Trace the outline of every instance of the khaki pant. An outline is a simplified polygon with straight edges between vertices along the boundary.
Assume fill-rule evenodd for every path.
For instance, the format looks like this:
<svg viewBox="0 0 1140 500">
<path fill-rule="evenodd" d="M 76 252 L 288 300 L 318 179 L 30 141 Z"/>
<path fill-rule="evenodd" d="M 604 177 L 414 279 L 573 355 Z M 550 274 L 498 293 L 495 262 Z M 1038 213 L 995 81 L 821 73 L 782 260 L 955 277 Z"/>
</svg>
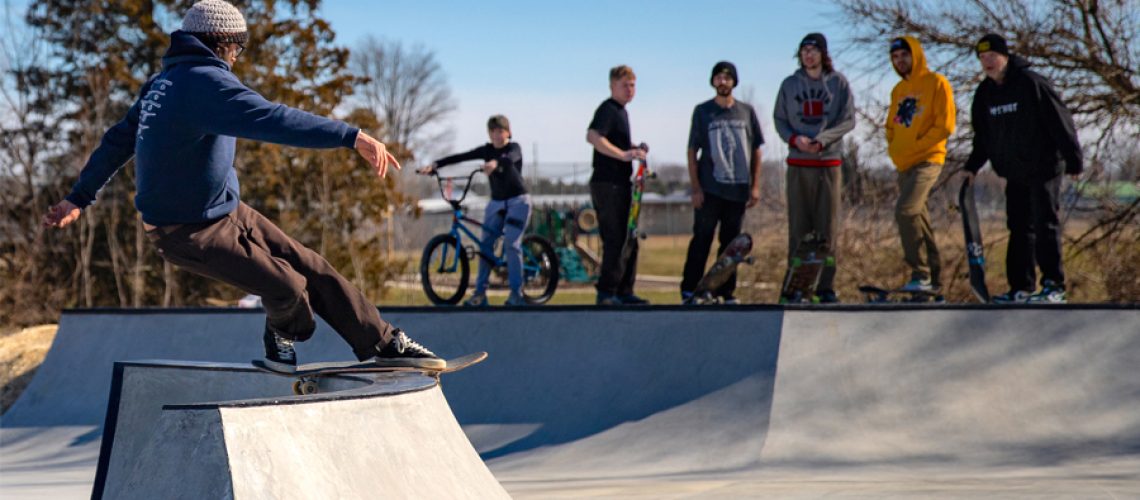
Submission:
<svg viewBox="0 0 1140 500">
<path fill-rule="evenodd" d="M 832 256 L 838 260 L 836 239 L 839 233 L 842 179 L 841 167 L 809 167 L 787 166 L 786 191 L 788 207 L 789 231 L 788 257 L 790 261 L 801 240 L 813 231 L 826 238 Z M 834 290 L 834 279 L 836 267 L 825 267 L 816 290 L 821 292 Z"/>
<path fill-rule="evenodd" d="M 904 253 L 905 261 L 910 269 L 912 279 L 930 280 L 934 286 L 940 286 L 941 260 L 931 225 L 927 205 L 928 196 L 942 170 L 942 165 L 924 162 L 898 174 L 897 180 L 900 193 L 895 209 L 895 216 Z"/>
<path fill-rule="evenodd" d="M 351 347 L 359 360 L 363 361 L 376 355 L 375 345 L 392 341 L 394 328 L 381 318 L 376 307 L 356 288 L 337 272 L 323 257 L 292 239 L 257 211 L 242 203 L 234 211 L 222 218 L 211 222 L 159 227 L 146 232 L 163 258 L 182 269 L 232 285 L 248 293 L 261 296 L 267 315 L 267 323 L 282 337 L 298 341 L 310 339 L 316 327 L 314 312 L 326 321 Z"/>
</svg>

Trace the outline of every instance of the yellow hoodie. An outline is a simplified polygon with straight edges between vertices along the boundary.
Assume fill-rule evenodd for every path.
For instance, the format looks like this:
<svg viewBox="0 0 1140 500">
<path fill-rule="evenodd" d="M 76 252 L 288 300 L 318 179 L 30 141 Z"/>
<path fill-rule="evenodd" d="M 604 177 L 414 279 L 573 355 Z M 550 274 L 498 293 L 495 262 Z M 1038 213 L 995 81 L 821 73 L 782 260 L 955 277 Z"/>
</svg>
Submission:
<svg viewBox="0 0 1140 500">
<path fill-rule="evenodd" d="M 924 162 L 943 164 L 945 160 L 947 139 L 953 133 L 956 123 L 956 110 L 952 88 L 946 78 L 928 69 L 924 52 L 918 40 L 910 36 L 903 36 L 910 47 L 913 61 L 911 74 L 896 85 L 891 92 L 891 103 L 885 127 L 889 155 L 900 172 Z"/>
</svg>

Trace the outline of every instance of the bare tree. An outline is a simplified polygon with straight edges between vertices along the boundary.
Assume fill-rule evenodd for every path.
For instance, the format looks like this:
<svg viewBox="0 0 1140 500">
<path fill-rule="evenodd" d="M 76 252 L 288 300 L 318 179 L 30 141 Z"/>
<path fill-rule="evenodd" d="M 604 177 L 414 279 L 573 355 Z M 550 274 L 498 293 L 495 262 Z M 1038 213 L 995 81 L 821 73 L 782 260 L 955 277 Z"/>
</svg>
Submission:
<svg viewBox="0 0 1140 500">
<path fill-rule="evenodd" d="M 357 87 L 357 94 L 363 101 L 363 105 L 377 116 L 383 125 L 383 142 L 398 144 L 412 155 L 428 156 L 431 148 L 448 134 L 437 126 L 457 108 L 446 77 L 433 52 L 421 46 L 407 47 L 397 41 L 383 41 L 368 36 L 351 55 L 350 67 L 353 72 L 367 80 Z"/>
</svg>

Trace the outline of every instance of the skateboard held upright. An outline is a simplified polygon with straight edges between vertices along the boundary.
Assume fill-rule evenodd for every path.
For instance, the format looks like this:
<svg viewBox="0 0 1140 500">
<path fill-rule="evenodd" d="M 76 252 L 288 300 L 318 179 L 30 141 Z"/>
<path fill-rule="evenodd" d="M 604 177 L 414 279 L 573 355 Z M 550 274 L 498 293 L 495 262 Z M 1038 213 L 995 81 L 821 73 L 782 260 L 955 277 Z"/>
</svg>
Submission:
<svg viewBox="0 0 1140 500">
<path fill-rule="evenodd" d="M 822 235 L 813 232 L 807 235 L 797 246 L 785 275 L 779 301 L 780 304 L 810 303 L 818 303 L 816 290 L 825 267 L 835 267 L 835 260 L 830 251 L 829 243 Z"/>
<path fill-rule="evenodd" d="M 653 177 L 646 160 L 633 160 L 637 165 L 633 181 L 633 188 L 627 226 L 627 236 L 622 249 L 621 262 L 626 263 L 633 252 L 639 244 L 639 239 L 646 239 L 646 234 L 639 230 L 639 218 L 642 199 L 645 187 L 646 177 Z M 644 142 L 637 147 L 647 153 L 649 148 Z"/>
<path fill-rule="evenodd" d="M 753 244 L 752 237 L 747 233 L 741 233 L 729 243 L 713 265 L 698 283 L 687 303 L 694 304 L 715 304 L 720 299 L 713 294 L 732 277 L 741 263 L 753 264 L 754 260 L 750 255 Z"/>
<path fill-rule="evenodd" d="M 990 297 L 985 280 L 985 258 L 982 237 L 974 195 L 974 189 L 971 178 L 967 177 L 963 182 L 959 194 L 959 208 L 962 218 L 969 272 L 969 281 L 971 289 L 977 298 L 984 303 L 990 302 Z"/>
</svg>

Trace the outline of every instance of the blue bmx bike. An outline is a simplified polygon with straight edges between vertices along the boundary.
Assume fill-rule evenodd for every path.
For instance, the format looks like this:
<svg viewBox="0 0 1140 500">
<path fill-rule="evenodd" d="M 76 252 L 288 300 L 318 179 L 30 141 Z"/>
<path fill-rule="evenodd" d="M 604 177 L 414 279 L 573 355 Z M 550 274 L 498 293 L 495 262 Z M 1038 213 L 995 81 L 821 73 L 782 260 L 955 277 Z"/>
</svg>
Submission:
<svg viewBox="0 0 1140 500">
<path fill-rule="evenodd" d="M 493 253 L 487 254 L 480 247 L 481 237 L 469 226 L 483 227 L 482 223 L 468 216 L 462 203 L 470 190 L 474 176 L 483 170 L 478 169 L 465 176 L 444 177 L 434 172 L 442 197 L 451 205 L 453 216 L 450 231 L 432 237 L 423 249 L 420 265 L 422 287 L 429 300 L 435 305 L 455 305 L 464 297 L 471 279 L 471 261 L 482 258 L 492 269 L 489 288 L 507 289 L 508 275 L 501 231 L 497 233 Z M 549 301 L 555 292 L 560 278 L 558 257 L 551 243 L 540 235 L 528 234 L 522 237 L 523 273 L 522 296 L 528 304 L 543 304 Z M 454 196 L 454 191 L 462 191 L 458 196 Z"/>
</svg>

